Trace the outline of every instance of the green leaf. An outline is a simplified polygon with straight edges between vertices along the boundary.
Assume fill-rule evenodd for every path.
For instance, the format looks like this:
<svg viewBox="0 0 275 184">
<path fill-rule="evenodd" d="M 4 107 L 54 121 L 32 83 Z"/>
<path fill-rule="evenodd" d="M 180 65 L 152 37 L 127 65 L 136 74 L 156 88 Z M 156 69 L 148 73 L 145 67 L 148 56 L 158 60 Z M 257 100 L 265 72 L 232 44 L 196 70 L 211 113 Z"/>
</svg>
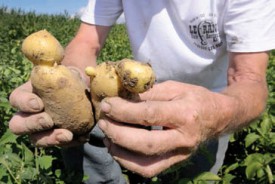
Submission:
<svg viewBox="0 0 275 184">
<path fill-rule="evenodd" d="M 2 181 L 2 178 L 8 175 L 7 172 L 7 171 L 2 165 L 0 168 L 0 181 Z"/>
<path fill-rule="evenodd" d="M 240 166 L 238 162 L 231 164 L 230 166 L 225 169 L 225 173 L 228 173 L 236 169 Z"/>
<path fill-rule="evenodd" d="M 267 164 L 274 164 L 275 162 L 275 155 L 273 154 L 267 153 L 263 155 L 264 163 Z"/>
<path fill-rule="evenodd" d="M 33 153 L 25 144 L 21 143 L 22 149 L 24 156 L 24 160 L 26 163 L 27 164 L 33 163 L 34 161 L 34 154 Z"/>
<path fill-rule="evenodd" d="M 264 169 L 262 168 L 263 166 L 262 164 L 258 162 L 255 162 L 250 164 L 246 167 L 245 174 L 246 172 L 246 177 L 249 179 L 253 179 L 256 175 L 259 169 Z"/>
<path fill-rule="evenodd" d="M 267 134 L 271 131 L 272 127 L 272 120 L 271 122 L 270 118 L 265 118 L 261 123 L 261 130 L 263 131 L 260 131 L 264 134 Z"/>
<path fill-rule="evenodd" d="M 16 138 L 19 137 L 12 133 L 11 132 L 8 128 L 7 130 L 1 138 L 0 141 L 0 145 L 3 145 L 7 143 L 16 143 Z"/>
<path fill-rule="evenodd" d="M 60 169 L 56 169 L 58 170 L 55 170 L 55 176 L 58 178 L 60 178 L 61 174 L 62 173 Z"/>
<path fill-rule="evenodd" d="M 260 136 L 255 133 L 251 133 L 247 135 L 245 139 L 245 147 L 247 148 L 248 147 L 260 138 Z"/>
<path fill-rule="evenodd" d="M 22 171 L 21 175 L 20 176 L 22 180 L 28 180 L 32 181 L 35 180 L 36 175 L 38 174 L 35 168 L 29 167 L 25 167 Z"/>
<path fill-rule="evenodd" d="M 248 155 L 244 161 L 244 165 L 249 166 L 251 164 L 255 163 L 255 162 L 263 164 L 261 163 L 264 163 L 263 155 L 259 153 L 255 153 L 253 154 Z"/>
<path fill-rule="evenodd" d="M 17 167 L 21 165 L 22 161 L 23 162 L 19 156 L 19 154 L 13 153 L 9 153 L 5 155 L 4 154 L 4 159 L 5 159 L 11 163 L 12 163 L 12 166 L 17 166 Z"/>
<path fill-rule="evenodd" d="M 237 177 L 231 174 L 225 174 L 222 179 L 222 184 L 231 184 L 233 179 Z"/>
<path fill-rule="evenodd" d="M 52 164 L 53 158 L 54 157 L 50 156 L 45 155 L 45 156 L 38 157 L 37 160 L 38 163 L 40 167 L 41 168 L 46 170 L 50 168 Z"/>
<path fill-rule="evenodd" d="M 265 171 L 266 171 L 269 183 L 273 183 L 274 179 L 271 168 L 269 167 L 271 166 L 266 166 Z"/>
<path fill-rule="evenodd" d="M 194 180 L 195 181 L 220 181 L 221 179 L 219 176 L 210 172 L 205 172 L 197 176 Z"/>
<path fill-rule="evenodd" d="M 182 178 L 184 179 L 180 179 L 178 182 L 178 184 L 193 184 L 193 183 L 190 179 L 186 178 Z"/>
</svg>

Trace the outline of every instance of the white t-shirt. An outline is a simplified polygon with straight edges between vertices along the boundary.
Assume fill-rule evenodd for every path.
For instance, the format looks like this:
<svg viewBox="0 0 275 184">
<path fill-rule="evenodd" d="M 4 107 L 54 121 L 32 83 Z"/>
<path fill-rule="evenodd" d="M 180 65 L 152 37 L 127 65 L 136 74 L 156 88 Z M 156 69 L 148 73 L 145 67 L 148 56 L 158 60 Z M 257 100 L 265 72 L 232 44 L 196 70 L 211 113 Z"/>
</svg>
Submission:
<svg viewBox="0 0 275 184">
<path fill-rule="evenodd" d="M 124 12 L 127 27 L 132 49 L 135 59 L 144 62 L 149 62 L 152 66 L 157 75 L 157 81 L 173 80 L 190 83 L 203 86 L 215 91 L 219 91 L 227 85 L 227 68 L 228 64 L 227 55 L 227 51 L 238 52 L 256 52 L 270 50 L 275 48 L 275 0 L 204 0 L 202 1 L 190 0 L 90 0 L 88 5 L 81 19 L 85 22 L 98 25 L 109 26 L 114 24 L 119 16 Z"/>
</svg>

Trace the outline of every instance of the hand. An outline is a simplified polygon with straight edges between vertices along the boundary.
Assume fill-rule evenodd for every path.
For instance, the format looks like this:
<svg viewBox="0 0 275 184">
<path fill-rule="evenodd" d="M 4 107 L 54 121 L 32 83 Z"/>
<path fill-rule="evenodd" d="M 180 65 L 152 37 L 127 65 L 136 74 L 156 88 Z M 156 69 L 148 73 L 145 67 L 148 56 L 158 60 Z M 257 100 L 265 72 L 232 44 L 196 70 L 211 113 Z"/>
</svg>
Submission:
<svg viewBox="0 0 275 184">
<path fill-rule="evenodd" d="M 10 104 L 19 110 L 11 119 L 9 123 L 9 127 L 11 131 L 15 134 L 20 135 L 28 134 L 32 143 L 37 146 L 45 147 L 52 146 L 73 146 L 82 143 L 87 140 L 86 136 L 82 136 L 78 138 L 78 140 L 73 139 L 73 133 L 68 130 L 64 129 L 54 129 L 54 123 L 49 115 L 43 111 L 44 107 L 42 100 L 36 95 L 32 91 L 32 86 L 30 81 L 17 88 L 11 93 L 10 98 Z M 69 69 L 77 75 L 80 75 L 77 69 L 73 68 Z"/>
<path fill-rule="evenodd" d="M 170 81 L 155 85 L 150 91 L 140 95 L 142 102 L 132 102 L 116 97 L 105 99 L 101 104 L 102 111 L 104 111 L 107 117 L 99 121 L 99 126 L 103 131 L 107 137 L 104 141 L 110 152 L 117 161 L 126 168 L 147 177 L 151 177 L 163 171 L 173 165 L 188 158 L 201 142 L 220 133 L 226 125 L 219 123 L 230 114 L 224 114 L 227 110 L 218 105 L 228 101 L 224 95 L 212 92 L 202 87 L 176 82 Z M 132 125 L 155 126 L 163 126 L 163 130 L 146 130 Z"/>
</svg>

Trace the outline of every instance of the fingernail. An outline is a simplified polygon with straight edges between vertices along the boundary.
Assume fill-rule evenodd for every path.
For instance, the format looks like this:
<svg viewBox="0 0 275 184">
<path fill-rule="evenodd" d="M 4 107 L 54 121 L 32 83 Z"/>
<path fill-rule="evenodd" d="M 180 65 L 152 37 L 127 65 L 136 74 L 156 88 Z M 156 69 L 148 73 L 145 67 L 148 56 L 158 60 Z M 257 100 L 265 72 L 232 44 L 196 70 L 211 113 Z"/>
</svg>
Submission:
<svg viewBox="0 0 275 184">
<path fill-rule="evenodd" d="M 101 110 L 106 113 L 109 113 L 111 109 L 111 105 L 105 101 L 103 100 L 100 105 Z"/>
<path fill-rule="evenodd" d="M 106 129 L 107 125 L 107 123 L 103 120 L 99 120 L 98 123 L 99 128 L 102 130 Z"/>
<path fill-rule="evenodd" d="M 40 110 L 41 108 L 40 109 L 40 105 L 37 100 L 38 99 L 33 98 L 35 99 L 31 99 L 29 102 L 30 107 L 34 110 Z"/>
<path fill-rule="evenodd" d="M 62 143 L 66 143 L 72 140 L 73 136 L 72 134 L 68 133 L 59 133 L 61 134 L 57 134 L 56 138 L 58 142 Z"/>
</svg>

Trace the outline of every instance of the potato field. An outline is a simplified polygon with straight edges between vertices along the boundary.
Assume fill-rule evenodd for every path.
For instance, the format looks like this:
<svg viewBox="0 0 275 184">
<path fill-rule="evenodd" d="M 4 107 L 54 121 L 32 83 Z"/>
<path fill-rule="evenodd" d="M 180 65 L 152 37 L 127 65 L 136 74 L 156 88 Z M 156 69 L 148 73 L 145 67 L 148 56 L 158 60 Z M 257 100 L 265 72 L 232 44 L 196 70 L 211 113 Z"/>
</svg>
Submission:
<svg viewBox="0 0 275 184">
<path fill-rule="evenodd" d="M 75 34 L 80 23 L 79 18 L 71 18 L 65 13 L 61 15 L 37 15 L 34 13 L 26 13 L 20 10 L 9 10 L 5 7 L 0 7 L 0 112 L 0 184 L 25 184 L 30 183 L 45 184 L 82 183 L 88 176 L 72 171 L 67 171 L 64 167 L 59 147 L 43 148 L 39 148 L 32 146 L 27 136 L 16 136 L 9 131 L 8 126 L 8 122 L 16 110 L 11 107 L 8 100 L 11 91 L 29 79 L 32 65 L 23 55 L 21 51 L 21 46 L 23 39 L 32 33 L 42 29 L 46 29 L 56 37 L 61 43 L 65 47 Z M 209 173 L 204 173 L 194 178 L 182 178 L 179 176 L 171 179 L 171 183 L 180 184 L 184 184 L 207 183 L 207 181 L 212 181 L 217 184 L 227 184 L 231 183 L 242 184 L 270 184 L 274 182 L 275 146 L 275 135 L 274 131 L 275 119 L 275 50 L 270 53 L 270 61 L 267 74 L 267 78 L 269 90 L 269 95 L 268 104 L 263 115 L 248 127 L 232 135 L 230 141 L 224 164 L 217 175 Z M 114 26 L 100 55 L 98 62 L 120 60 L 124 58 L 132 58 L 129 42 L 124 25 L 120 24 Z M 151 179 L 151 184 L 156 184 L 160 183 L 157 177 Z M 127 177 L 127 171 L 125 171 L 125 177 Z"/>
</svg>

